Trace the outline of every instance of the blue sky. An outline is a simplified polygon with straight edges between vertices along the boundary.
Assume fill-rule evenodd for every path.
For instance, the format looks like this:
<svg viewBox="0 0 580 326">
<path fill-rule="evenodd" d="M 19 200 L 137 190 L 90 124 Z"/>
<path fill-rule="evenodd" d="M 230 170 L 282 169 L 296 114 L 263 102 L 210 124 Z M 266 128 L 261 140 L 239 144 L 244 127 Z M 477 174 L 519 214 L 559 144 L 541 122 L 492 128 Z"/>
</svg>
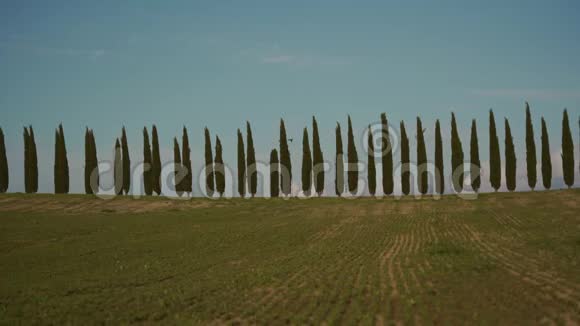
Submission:
<svg viewBox="0 0 580 326">
<path fill-rule="evenodd" d="M 222 137 L 225 162 L 235 163 L 236 129 L 244 127 L 246 119 L 252 123 L 258 160 L 267 160 L 269 151 L 277 145 L 279 118 L 284 117 L 291 138 L 295 179 L 299 182 L 301 132 L 315 114 L 321 129 L 321 140 L 327 159 L 334 156 L 334 127 L 338 120 L 345 128 L 347 114 L 351 114 L 356 132 L 377 121 L 383 111 L 396 126 L 403 119 L 413 135 L 417 115 L 422 117 L 430 141 L 435 119 L 442 119 L 445 140 L 449 138 L 450 111 L 456 112 L 466 155 L 468 151 L 470 119 L 478 120 L 482 161 L 488 158 L 487 111 L 493 107 L 502 137 L 504 116 L 511 120 L 519 162 L 524 163 L 524 101 L 529 101 L 533 112 L 538 146 L 540 117 L 546 117 L 556 158 L 560 147 L 562 109 L 569 108 L 575 139 L 578 143 L 578 116 L 580 112 L 580 41 L 579 3 L 575 1 L 488 1 L 480 4 L 461 1 L 266 1 L 4 1 L 0 2 L 0 126 L 5 130 L 11 173 L 11 191 L 22 191 L 22 126 L 32 124 L 39 139 L 40 192 L 52 192 L 53 130 L 61 121 L 64 125 L 71 165 L 71 191 L 82 192 L 83 136 L 85 125 L 94 129 L 101 159 L 111 159 L 114 141 L 124 124 L 127 128 L 134 162 L 141 159 L 142 127 L 157 123 L 165 159 L 171 159 L 172 137 L 180 135 L 183 124 L 189 128 L 194 169 L 203 163 L 203 126 Z M 428 148 L 428 158 L 433 159 L 432 146 Z M 361 147 L 358 156 L 365 158 Z"/>
</svg>

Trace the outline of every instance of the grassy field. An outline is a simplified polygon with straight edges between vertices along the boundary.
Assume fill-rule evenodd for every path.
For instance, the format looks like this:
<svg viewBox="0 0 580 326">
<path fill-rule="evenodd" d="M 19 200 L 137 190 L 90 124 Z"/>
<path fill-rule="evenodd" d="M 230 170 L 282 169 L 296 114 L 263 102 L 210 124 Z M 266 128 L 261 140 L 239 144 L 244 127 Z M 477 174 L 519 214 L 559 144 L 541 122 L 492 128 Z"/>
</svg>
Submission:
<svg viewBox="0 0 580 326">
<path fill-rule="evenodd" d="M 580 323 L 580 190 L 483 195 L 475 201 L 467 201 L 451 196 L 438 200 L 389 199 L 227 200 L 118 199 L 106 201 L 84 196 L 24 195 L 0 195 L 0 323 L 154 323 L 302 323 L 382 324 L 401 323 L 420 324 L 458 324 L 473 322 L 485 324 Z"/>
</svg>

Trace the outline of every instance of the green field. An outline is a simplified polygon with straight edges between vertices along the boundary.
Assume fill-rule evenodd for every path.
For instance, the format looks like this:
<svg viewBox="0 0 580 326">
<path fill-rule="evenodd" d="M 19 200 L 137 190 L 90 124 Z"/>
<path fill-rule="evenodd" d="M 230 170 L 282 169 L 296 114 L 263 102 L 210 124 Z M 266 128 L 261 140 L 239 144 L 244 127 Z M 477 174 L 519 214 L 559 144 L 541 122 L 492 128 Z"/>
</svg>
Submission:
<svg viewBox="0 0 580 326">
<path fill-rule="evenodd" d="M 0 324 L 31 323 L 186 323 L 335 324 L 389 324 L 393 323 L 430 324 L 462 324 L 466 322 L 513 324 L 545 323 L 572 324 L 580 322 L 580 190 L 548 192 L 487 194 L 472 202 L 449 196 L 440 200 L 346 199 L 328 198 L 304 200 L 239 199 L 214 201 L 205 199 L 182 201 L 163 199 L 118 199 L 107 201 L 85 196 L 23 195 L 0 195 Z"/>
</svg>

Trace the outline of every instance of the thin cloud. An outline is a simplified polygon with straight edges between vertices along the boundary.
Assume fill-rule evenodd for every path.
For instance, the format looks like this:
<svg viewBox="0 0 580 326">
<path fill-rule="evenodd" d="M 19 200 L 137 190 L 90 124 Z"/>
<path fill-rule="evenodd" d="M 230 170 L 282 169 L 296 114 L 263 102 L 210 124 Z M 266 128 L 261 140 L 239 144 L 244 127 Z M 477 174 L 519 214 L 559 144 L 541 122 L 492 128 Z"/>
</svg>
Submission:
<svg viewBox="0 0 580 326">
<path fill-rule="evenodd" d="M 277 55 L 275 56 L 271 56 L 263 57 L 261 61 L 266 64 L 284 64 L 295 63 L 297 59 L 293 56 L 289 55 Z"/>
<path fill-rule="evenodd" d="M 29 52 L 41 56 L 58 56 L 79 57 L 83 57 L 95 61 L 108 54 L 107 50 L 101 48 L 93 49 L 84 49 L 60 47 L 49 47 L 35 44 L 30 41 L 25 41 L 18 39 L 15 41 L 0 41 L 0 48 L 16 50 Z"/>
<path fill-rule="evenodd" d="M 522 99 L 553 99 L 576 98 L 580 98 L 580 90 L 547 89 L 471 89 L 471 94 L 479 96 L 490 97 L 498 97 Z"/>
</svg>

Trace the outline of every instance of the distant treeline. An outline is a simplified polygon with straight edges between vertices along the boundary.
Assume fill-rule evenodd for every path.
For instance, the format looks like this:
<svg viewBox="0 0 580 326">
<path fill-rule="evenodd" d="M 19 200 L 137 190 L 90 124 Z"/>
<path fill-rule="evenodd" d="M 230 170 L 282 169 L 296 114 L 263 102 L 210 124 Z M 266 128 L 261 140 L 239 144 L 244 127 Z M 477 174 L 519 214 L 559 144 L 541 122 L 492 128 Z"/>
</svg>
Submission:
<svg viewBox="0 0 580 326">
<path fill-rule="evenodd" d="M 439 119 L 435 124 L 434 170 L 429 171 L 423 124 L 418 116 L 416 123 L 416 169 L 417 191 L 423 195 L 429 192 L 429 173 L 433 173 L 434 178 L 433 190 L 438 194 L 443 194 L 445 189 L 444 152 Z M 320 143 L 317 121 L 313 116 L 312 125 L 312 147 L 309 139 L 308 128 L 303 129 L 301 181 L 303 194 L 309 197 L 313 192 L 319 196 L 323 195 L 325 182 L 324 156 Z M 336 142 L 335 155 L 335 195 L 342 196 L 346 189 L 351 194 L 358 194 L 359 162 L 350 115 L 348 121 L 346 167 L 343 149 L 341 126 L 337 123 L 335 131 Z M 257 192 L 258 174 L 251 126 L 247 121 L 245 145 L 243 131 L 237 130 L 237 190 L 241 197 L 254 197 Z M 279 152 L 273 148 L 270 154 L 270 196 L 275 197 L 291 195 L 292 173 L 291 161 L 284 121 L 280 119 Z M 209 129 L 205 127 L 205 154 L 204 173 L 206 193 L 211 197 L 216 193 L 222 198 L 226 187 L 225 169 L 220 138 L 216 136 L 213 149 Z M 143 128 L 143 173 L 144 191 L 146 195 L 161 194 L 161 164 L 157 127 L 153 126 L 150 140 L 148 129 Z M 174 137 L 174 187 L 179 196 L 192 193 L 193 178 L 188 133 L 184 126 L 180 147 L 178 139 Z M 114 165 L 113 170 L 115 195 L 129 194 L 131 187 L 131 163 L 126 131 L 123 127 L 120 140 L 115 140 Z M 393 152 L 387 117 L 383 112 L 380 117 L 381 125 L 380 148 L 382 168 L 382 187 L 384 195 L 392 195 L 395 189 Z M 69 192 L 69 166 L 63 127 L 61 123 L 55 132 L 54 193 L 65 194 Z M 38 161 L 34 130 L 30 127 L 24 127 L 24 186 L 26 193 L 36 193 L 38 189 Z M 466 162 L 454 112 L 451 116 L 451 177 L 453 189 L 459 193 L 464 188 L 464 173 Z M 85 134 L 85 193 L 96 194 L 100 186 L 98 157 L 93 130 L 87 128 Z M 494 113 L 489 111 L 489 183 L 496 192 L 501 188 L 502 161 Z M 562 124 L 562 166 L 564 183 L 570 188 L 574 183 L 574 147 L 567 110 L 563 110 Z M 525 118 L 526 132 L 526 160 L 528 185 L 533 191 L 537 184 L 537 157 L 534 130 L 529 106 L 526 102 Z M 516 177 L 517 161 L 512 133 L 507 117 L 505 123 L 504 166 L 507 191 L 516 190 Z M 411 168 L 409 140 L 404 122 L 400 121 L 400 182 L 402 193 L 409 196 L 411 190 Z M 481 188 L 479 146 L 476 119 L 471 124 L 470 148 L 468 166 L 472 189 L 476 192 Z M 552 167 L 548 131 L 543 116 L 541 122 L 541 170 L 543 188 L 551 189 Z M 376 195 L 375 140 L 369 124 L 368 130 L 367 183 L 369 195 Z M 3 131 L 0 127 L 0 194 L 9 190 L 9 171 Z"/>
</svg>

